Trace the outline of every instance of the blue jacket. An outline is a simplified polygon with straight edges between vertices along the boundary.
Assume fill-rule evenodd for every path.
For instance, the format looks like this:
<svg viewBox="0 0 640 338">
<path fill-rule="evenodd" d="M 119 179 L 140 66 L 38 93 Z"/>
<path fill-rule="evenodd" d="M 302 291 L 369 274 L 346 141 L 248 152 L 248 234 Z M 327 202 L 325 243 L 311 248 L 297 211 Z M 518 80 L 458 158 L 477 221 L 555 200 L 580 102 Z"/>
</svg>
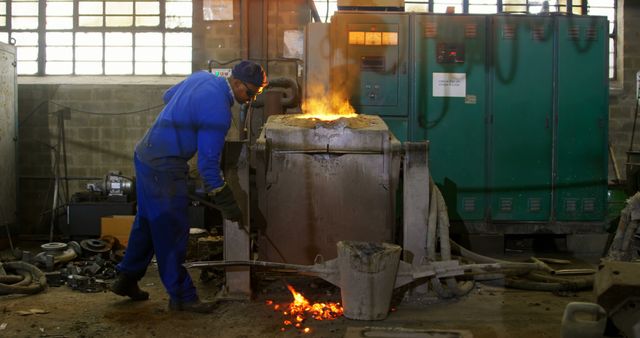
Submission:
<svg viewBox="0 0 640 338">
<path fill-rule="evenodd" d="M 198 168 L 207 192 L 220 187 L 224 184 L 220 168 L 220 160 L 225 140 L 225 135 L 230 127 L 232 115 L 230 110 L 234 100 L 231 88 L 225 78 L 216 76 L 204 71 L 199 71 L 167 90 L 164 94 L 163 99 L 166 105 L 157 118 L 155 122 L 136 146 L 136 155 L 141 162 L 159 171 L 188 171 L 187 161 L 198 151 Z"/>
</svg>

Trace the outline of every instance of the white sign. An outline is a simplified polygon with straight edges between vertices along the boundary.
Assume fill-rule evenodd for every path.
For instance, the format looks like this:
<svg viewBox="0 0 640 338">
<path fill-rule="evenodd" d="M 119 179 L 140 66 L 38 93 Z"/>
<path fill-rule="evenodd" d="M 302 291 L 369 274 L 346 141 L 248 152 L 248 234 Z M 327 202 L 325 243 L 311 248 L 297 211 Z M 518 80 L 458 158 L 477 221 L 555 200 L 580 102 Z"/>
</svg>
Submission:
<svg viewBox="0 0 640 338">
<path fill-rule="evenodd" d="M 433 73 L 433 97 L 466 97 L 466 73 Z"/>
<path fill-rule="evenodd" d="M 303 31 L 299 30 L 286 30 L 284 33 L 284 39 L 283 56 L 286 58 L 293 58 L 302 59 L 303 57 L 304 35 Z"/>
<path fill-rule="evenodd" d="M 233 0 L 203 0 L 203 19 L 206 21 L 212 21 L 233 20 Z"/>
</svg>

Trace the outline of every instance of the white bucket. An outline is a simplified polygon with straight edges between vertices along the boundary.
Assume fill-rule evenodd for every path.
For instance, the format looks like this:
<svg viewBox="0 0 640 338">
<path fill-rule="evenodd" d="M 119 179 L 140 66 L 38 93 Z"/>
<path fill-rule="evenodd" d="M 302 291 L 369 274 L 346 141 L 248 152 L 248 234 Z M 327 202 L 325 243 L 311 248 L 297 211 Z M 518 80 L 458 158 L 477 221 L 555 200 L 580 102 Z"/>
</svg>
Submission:
<svg viewBox="0 0 640 338">
<path fill-rule="evenodd" d="M 401 247 L 393 244 L 349 241 L 341 241 L 337 243 L 338 253 L 338 266 L 340 277 L 341 294 L 344 310 L 344 316 L 350 319 L 363 320 L 381 320 L 386 318 L 388 313 L 400 259 Z"/>
<path fill-rule="evenodd" d="M 566 306 L 562 321 L 562 338 L 602 338 L 606 325 L 607 316 L 605 310 L 599 305 L 594 303 L 580 302 L 571 302 Z"/>
</svg>

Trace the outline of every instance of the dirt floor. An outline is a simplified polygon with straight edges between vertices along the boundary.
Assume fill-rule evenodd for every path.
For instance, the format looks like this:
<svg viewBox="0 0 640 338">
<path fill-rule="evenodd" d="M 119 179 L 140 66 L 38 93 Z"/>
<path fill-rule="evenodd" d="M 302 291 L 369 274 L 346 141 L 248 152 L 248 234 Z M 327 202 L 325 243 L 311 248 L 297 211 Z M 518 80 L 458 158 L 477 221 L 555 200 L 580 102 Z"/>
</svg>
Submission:
<svg viewBox="0 0 640 338">
<path fill-rule="evenodd" d="M 68 286 L 50 287 L 37 295 L 0 295 L 0 337 L 226 337 L 235 338 L 258 337 L 294 337 L 306 335 L 312 337 L 345 337 L 346 330 L 361 327 L 394 327 L 418 329 L 467 330 L 476 338 L 493 338 L 560 337 L 563 311 L 568 303 L 578 301 L 593 301 L 592 291 L 555 293 L 547 292 L 535 292 L 504 288 L 496 284 L 477 283 L 469 294 L 458 299 L 445 300 L 429 297 L 415 297 L 398 294 L 386 319 L 379 321 L 360 321 L 341 318 L 319 321 L 307 317 L 300 329 L 282 324 L 286 318 L 281 311 L 274 310 L 275 303 L 285 308 L 293 299 L 285 284 L 290 284 L 312 302 L 340 301 L 340 289 L 317 278 L 259 272 L 253 275 L 254 299 L 243 301 L 223 300 L 214 314 L 171 313 L 167 308 L 168 299 L 159 279 L 156 267 L 152 265 L 140 285 L 152 295 L 148 301 L 134 302 L 108 292 L 86 293 L 75 291 Z M 202 282 L 199 269 L 191 269 L 191 273 L 202 299 L 214 299 L 219 293 L 221 282 L 220 278 Z M 307 334 L 301 333 L 304 326 L 311 331 Z M 27 315 L 20 311 L 36 313 Z"/>
</svg>

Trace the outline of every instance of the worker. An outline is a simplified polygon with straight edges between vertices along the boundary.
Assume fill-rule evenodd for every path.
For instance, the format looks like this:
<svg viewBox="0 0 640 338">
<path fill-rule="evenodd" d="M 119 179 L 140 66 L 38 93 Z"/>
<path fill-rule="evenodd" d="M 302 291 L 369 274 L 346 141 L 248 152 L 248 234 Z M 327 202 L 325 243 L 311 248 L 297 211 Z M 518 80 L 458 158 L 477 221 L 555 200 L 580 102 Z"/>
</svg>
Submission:
<svg viewBox="0 0 640 338">
<path fill-rule="evenodd" d="M 261 65 L 248 61 L 243 61 L 234 66 L 229 77 L 218 77 L 205 71 L 196 72 L 166 91 L 163 98 L 166 105 L 145 135 L 136 146 L 134 156 L 138 210 L 130 233 L 128 245 L 124 258 L 116 267 L 117 279 L 111 287 L 112 292 L 136 301 L 148 300 L 149 294 L 139 288 L 138 282 L 144 275 L 155 253 L 161 280 L 170 298 L 169 310 L 208 313 L 215 309 L 215 302 L 200 301 L 189 274 L 183 265 L 186 253 L 189 234 L 188 209 L 189 200 L 187 186 L 188 161 L 198 152 L 197 165 L 207 193 L 219 208 L 224 219 L 238 222 L 242 220 L 242 214 L 230 188 L 221 174 L 220 161 L 226 134 L 230 128 L 232 117 L 231 108 L 234 98 L 239 103 L 247 103 L 255 99 L 268 83 L 266 75 Z"/>
</svg>

